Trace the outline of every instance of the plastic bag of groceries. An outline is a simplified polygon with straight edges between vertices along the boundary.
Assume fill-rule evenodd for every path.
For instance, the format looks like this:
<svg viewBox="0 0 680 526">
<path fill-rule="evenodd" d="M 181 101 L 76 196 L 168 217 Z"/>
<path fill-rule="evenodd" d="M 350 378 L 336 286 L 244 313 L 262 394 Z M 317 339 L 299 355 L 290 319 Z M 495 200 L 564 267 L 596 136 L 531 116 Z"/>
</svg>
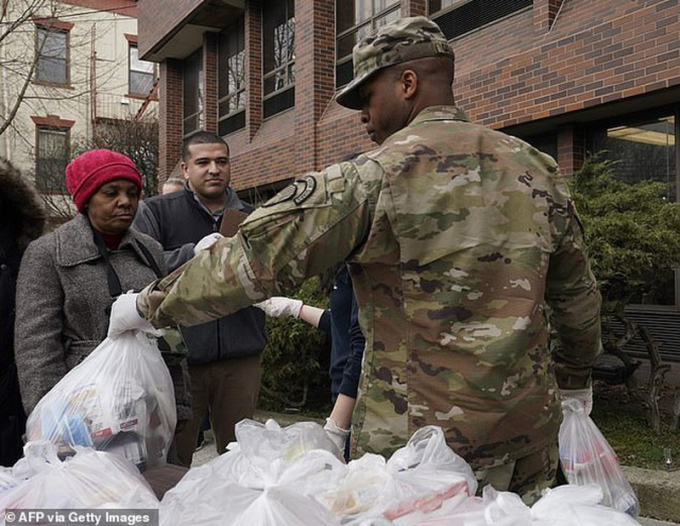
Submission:
<svg viewBox="0 0 680 526">
<path fill-rule="evenodd" d="M 596 484 L 601 487 L 603 495 L 602 504 L 636 517 L 640 509 L 638 499 L 620 467 L 617 456 L 592 419 L 584 413 L 582 405 L 575 401 L 567 400 L 562 403 L 564 417 L 559 434 L 560 459 L 568 482 L 575 485 Z"/>
<path fill-rule="evenodd" d="M 602 498 L 602 493 L 598 485 L 575 486 L 571 484 L 544 491 L 543 496 L 531 507 L 525 505 L 516 493 L 496 491 L 492 486 L 486 486 L 481 497 L 472 497 L 459 501 L 449 501 L 451 505 L 445 503 L 440 510 L 433 512 L 417 523 L 420 526 L 487 526 L 491 525 L 506 526 L 629 526 L 640 525 L 635 519 L 624 513 L 599 504 Z"/>
<path fill-rule="evenodd" d="M 379 455 L 369 454 L 348 463 L 348 474 L 337 488 L 316 496 L 335 514 L 343 518 L 343 524 L 361 524 L 369 518 L 383 518 L 394 521 L 401 518 L 401 524 L 416 524 L 419 518 L 439 508 L 450 499 L 458 500 L 476 494 L 477 482 L 471 467 L 447 445 L 442 428 L 435 426 L 426 426 L 415 432 L 406 445 L 395 452 L 388 461 Z"/>
<path fill-rule="evenodd" d="M 321 426 L 313 422 L 302 422 L 283 428 L 271 419 L 265 425 L 248 419 L 236 424 L 236 443 L 229 446 L 229 451 L 203 465 L 189 470 L 179 483 L 165 494 L 160 507 L 161 524 L 165 526 L 189 524 L 206 526 L 211 525 L 226 525 L 273 526 L 340 525 L 339 521 L 323 506 L 313 498 L 313 494 L 329 490 L 337 486 L 346 473 L 346 467 L 333 443 L 328 439 Z"/>
<path fill-rule="evenodd" d="M 13 471 L 28 477 L 7 492 L 0 494 L 0 524 L 4 524 L 5 509 L 75 509 L 116 507 L 146 509 L 158 508 L 159 502 L 152 490 L 136 468 L 128 461 L 112 454 L 76 446 L 74 455 L 63 461 L 57 457 L 57 446 L 47 441 L 27 443 L 24 447 L 24 457 L 17 462 Z"/>
<path fill-rule="evenodd" d="M 142 471 L 163 464 L 174 433 L 176 422 L 176 410 L 172 379 L 154 340 L 139 331 L 128 331 L 114 339 L 107 338 L 84 360 L 64 376 L 39 402 L 28 418 L 26 429 L 27 440 L 48 440 L 57 445 L 60 459 L 72 455 L 75 446 L 89 447 L 117 454 L 128 459 Z"/>
</svg>

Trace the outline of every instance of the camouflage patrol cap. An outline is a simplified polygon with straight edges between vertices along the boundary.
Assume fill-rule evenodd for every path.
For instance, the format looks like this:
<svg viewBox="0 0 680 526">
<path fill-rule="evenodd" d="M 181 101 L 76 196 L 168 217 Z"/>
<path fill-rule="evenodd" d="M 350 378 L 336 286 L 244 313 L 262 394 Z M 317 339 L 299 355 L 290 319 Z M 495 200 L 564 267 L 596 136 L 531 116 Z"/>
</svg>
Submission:
<svg viewBox="0 0 680 526">
<path fill-rule="evenodd" d="M 399 18 L 379 28 L 373 35 L 363 38 L 353 47 L 353 55 L 354 77 L 353 81 L 340 91 L 336 99 L 339 104 L 351 109 L 362 109 L 363 101 L 359 94 L 359 87 L 380 70 L 400 63 L 420 58 L 440 56 L 454 58 L 454 54 L 445 37 L 436 23 L 423 16 Z"/>
</svg>

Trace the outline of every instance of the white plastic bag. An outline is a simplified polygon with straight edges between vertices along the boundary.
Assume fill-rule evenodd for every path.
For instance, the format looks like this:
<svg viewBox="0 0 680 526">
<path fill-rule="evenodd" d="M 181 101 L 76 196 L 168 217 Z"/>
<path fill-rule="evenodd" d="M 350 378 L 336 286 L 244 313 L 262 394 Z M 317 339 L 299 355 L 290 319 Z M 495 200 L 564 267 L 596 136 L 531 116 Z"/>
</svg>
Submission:
<svg viewBox="0 0 680 526">
<path fill-rule="evenodd" d="M 172 379 L 154 340 L 142 333 L 129 331 L 114 339 L 107 338 L 82 362 L 70 371 L 43 397 L 29 416 L 27 423 L 27 441 L 46 439 L 58 446 L 60 459 L 73 453 L 74 446 L 92 447 L 98 450 L 111 452 L 127 458 L 141 470 L 163 464 L 174 433 L 176 422 L 176 410 Z"/>
<path fill-rule="evenodd" d="M 568 483 L 576 485 L 596 484 L 600 486 L 603 496 L 602 504 L 636 517 L 640 509 L 638 499 L 620 467 L 616 454 L 590 417 L 584 413 L 581 404 L 570 401 L 563 401 L 562 405 L 564 416 L 559 435 L 560 458 Z"/>
<path fill-rule="evenodd" d="M 414 433 L 406 445 L 395 452 L 388 461 L 378 455 L 368 454 L 348 464 L 348 475 L 338 487 L 316 497 L 335 514 L 343 519 L 343 523 L 361 524 L 368 519 L 383 518 L 394 521 L 409 516 L 410 520 L 401 523 L 417 523 L 417 518 L 441 507 L 445 501 L 462 496 L 475 495 L 477 484 L 473 471 L 467 463 L 447 446 L 442 428 L 435 426 L 425 426 Z"/>
<path fill-rule="evenodd" d="M 200 526 L 220 525 L 279 526 L 297 526 L 318 525 L 339 526 L 339 521 L 314 498 L 315 494 L 336 487 L 346 472 L 346 465 L 336 455 L 336 448 L 326 436 L 321 426 L 313 422 L 302 422 L 283 428 L 272 420 L 264 424 L 250 420 L 243 420 L 236 425 L 237 443 L 229 445 L 229 450 L 205 465 L 190 469 L 178 484 L 166 493 L 161 503 L 160 514 L 162 526 L 190 524 Z"/>
<path fill-rule="evenodd" d="M 531 508 L 525 505 L 516 493 L 496 491 L 492 486 L 486 486 L 481 497 L 470 497 L 460 502 L 450 501 L 453 505 L 448 507 L 446 502 L 443 507 L 416 523 L 420 526 L 632 526 L 639 525 L 636 520 L 624 513 L 599 504 L 603 495 L 598 485 L 575 486 L 571 484 L 544 491 L 543 495 Z"/>
<path fill-rule="evenodd" d="M 113 506 L 138 509 L 157 508 L 160 503 L 146 481 L 132 464 L 126 460 L 114 455 L 89 448 L 76 447 L 74 456 L 62 461 L 57 457 L 57 449 L 55 445 L 44 442 L 30 442 L 24 446 L 24 456 L 14 468 L 31 476 L 12 489 L 0 495 L 0 525 L 4 520 L 5 509 L 28 509 L 42 508 L 51 509 L 104 508 Z"/>
</svg>

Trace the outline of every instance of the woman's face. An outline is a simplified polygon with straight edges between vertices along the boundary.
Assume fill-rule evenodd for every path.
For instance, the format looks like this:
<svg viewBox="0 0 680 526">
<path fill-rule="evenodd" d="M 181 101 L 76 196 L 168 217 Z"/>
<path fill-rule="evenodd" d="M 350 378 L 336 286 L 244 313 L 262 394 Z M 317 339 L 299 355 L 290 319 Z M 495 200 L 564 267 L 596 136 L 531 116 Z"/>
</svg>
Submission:
<svg viewBox="0 0 680 526">
<path fill-rule="evenodd" d="M 124 234 L 132 223 L 138 206 L 139 198 L 139 191 L 136 183 L 123 179 L 118 179 L 102 185 L 92 196 L 87 204 L 86 211 L 94 229 L 105 234 Z"/>
</svg>

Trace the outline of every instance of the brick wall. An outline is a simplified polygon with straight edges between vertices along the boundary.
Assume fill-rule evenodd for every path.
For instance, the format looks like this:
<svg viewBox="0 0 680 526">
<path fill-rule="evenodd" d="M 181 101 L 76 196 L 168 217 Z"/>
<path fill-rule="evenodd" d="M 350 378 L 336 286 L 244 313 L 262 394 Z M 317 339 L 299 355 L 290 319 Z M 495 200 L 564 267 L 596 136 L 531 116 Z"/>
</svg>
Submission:
<svg viewBox="0 0 680 526">
<path fill-rule="evenodd" d="M 160 69 L 159 92 L 159 182 L 161 183 L 169 176 L 179 159 L 181 146 L 183 113 L 182 94 L 183 89 L 182 80 L 182 62 L 177 60 L 167 60 L 162 63 Z"/>
<path fill-rule="evenodd" d="M 648 1 L 641 7 L 639 2 L 622 2 L 618 0 L 570 0 L 563 5 L 561 13 L 549 33 L 527 42 L 525 37 L 514 43 L 513 30 L 529 31 L 522 16 L 500 23 L 498 30 L 491 27 L 452 43 L 457 54 L 458 71 L 454 87 L 457 101 L 474 120 L 495 127 L 503 127 L 579 110 L 680 84 L 680 43 L 677 37 L 680 30 L 678 0 Z M 494 49 L 483 59 L 478 61 L 479 49 Z M 500 53 L 504 49 L 511 53 Z"/>
<path fill-rule="evenodd" d="M 218 77 L 218 61 L 217 57 L 218 35 L 214 33 L 204 33 L 203 58 L 204 86 L 205 93 L 204 110 L 204 117 L 205 119 L 204 130 L 217 133 L 217 123 Z"/>
</svg>

